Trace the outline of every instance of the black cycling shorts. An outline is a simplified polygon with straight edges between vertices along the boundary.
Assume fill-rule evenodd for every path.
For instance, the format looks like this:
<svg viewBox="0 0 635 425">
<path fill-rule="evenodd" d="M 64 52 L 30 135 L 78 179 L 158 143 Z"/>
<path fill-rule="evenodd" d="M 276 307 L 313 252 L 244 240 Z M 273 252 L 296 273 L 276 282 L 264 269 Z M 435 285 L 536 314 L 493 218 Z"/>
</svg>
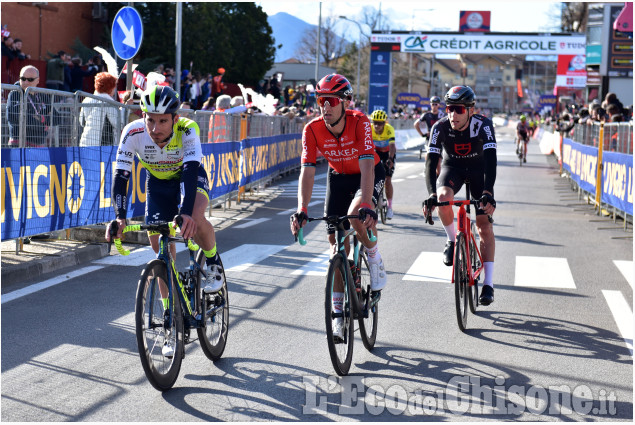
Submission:
<svg viewBox="0 0 635 425">
<path fill-rule="evenodd" d="M 339 174 L 329 167 L 327 177 L 327 185 L 324 212 L 325 216 L 329 216 L 336 215 L 341 217 L 347 215 L 350 205 L 354 199 L 361 196 L 361 190 L 360 186 L 361 180 L 361 174 Z M 375 167 L 375 175 L 372 202 L 376 207 L 379 195 L 384 185 L 385 179 L 384 167 L 380 161 Z M 336 228 L 327 224 L 326 229 L 328 234 L 335 234 Z M 348 229 L 350 225 L 347 221 L 344 228 Z"/>
<path fill-rule="evenodd" d="M 162 222 L 170 222 L 178 214 L 183 194 L 180 179 L 165 180 L 156 178 L 147 171 L 146 188 L 146 200 L 145 223 L 150 224 Z M 209 183 L 206 171 L 201 164 L 198 169 L 197 186 L 197 193 L 202 193 L 209 198 Z"/>
<path fill-rule="evenodd" d="M 394 172 L 394 161 L 391 167 L 387 167 L 387 162 L 389 158 L 389 151 L 382 152 L 380 151 L 376 151 L 384 167 L 386 177 L 392 177 L 392 176 Z"/>
<path fill-rule="evenodd" d="M 450 188 L 454 191 L 455 199 L 457 199 L 457 195 L 466 180 L 469 180 L 471 199 L 477 200 L 480 199 L 483 193 L 484 183 L 484 170 L 481 168 L 473 170 L 460 167 L 455 167 L 444 165 L 442 165 L 440 174 L 437 179 L 437 188 L 445 186 Z M 482 215 L 486 213 L 476 206 L 476 215 Z"/>
</svg>

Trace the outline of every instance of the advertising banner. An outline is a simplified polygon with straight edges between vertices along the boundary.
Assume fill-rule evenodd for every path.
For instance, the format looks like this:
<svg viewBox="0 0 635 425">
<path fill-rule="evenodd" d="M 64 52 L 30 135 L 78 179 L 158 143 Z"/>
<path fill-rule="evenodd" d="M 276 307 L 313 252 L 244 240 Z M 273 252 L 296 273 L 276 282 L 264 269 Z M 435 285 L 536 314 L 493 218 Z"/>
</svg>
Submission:
<svg viewBox="0 0 635 425">
<path fill-rule="evenodd" d="M 246 139 L 240 142 L 241 146 L 240 187 L 255 182 L 270 175 L 292 166 L 300 164 L 302 149 L 301 136 L 298 134 L 292 135 L 280 135 L 260 138 Z"/>
<path fill-rule="evenodd" d="M 475 33 L 463 34 L 429 33 L 419 33 L 417 34 L 402 34 L 399 38 L 401 42 L 400 51 L 405 52 L 436 53 L 487 54 L 556 55 L 584 55 L 586 50 L 586 40 L 584 35 L 561 36 L 557 35 L 524 35 L 502 34 L 479 34 Z M 380 36 L 375 38 L 380 41 Z"/>
<path fill-rule="evenodd" d="M 464 32 L 489 32 L 490 28 L 491 12 L 489 11 L 460 11 L 459 31 Z"/>
<path fill-rule="evenodd" d="M 371 51 L 370 60 L 369 91 L 368 110 L 373 111 L 379 109 L 386 111 L 390 110 L 390 106 L 388 103 L 391 97 L 391 89 L 390 85 L 391 77 L 391 72 L 390 53 L 379 51 Z"/>
<path fill-rule="evenodd" d="M 632 32 L 623 32 L 616 29 L 612 29 L 610 33 L 609 43 L 610 47 L 608 51 L 608 77 L 624 77 L 633 78 L 633 47 Z M 614 24 L 623 9 L 623 5 L 617 5 L 610 8 L 611 18 L 611 28 L 613 28 Z"/>
<path fill-rule="evenodd" d="M 207 172 L 210 185 L 210 199 L 217 198 L 233 191 L 238 190 L 240 171 L 240 148 L 241 142 L 234 141 L 230 142 L 205 143 L 201 144 L 203 156 L 202 163 Z"/>
<path fill-rule="evenodd" d="M 598 152 L 597 148 L 579 144 L 568 138 L 563 138 L 563 168 L 569 172 L 572 179 L 585 191 L 591 193 L 595 193 L 596 184 Z"/>
<path fill-rule="evenodd" d="M 557 76 L 555 85 L 559 87 L 586 87 L 586 66 L 585 55 L 558 55 Z"/>
<path fill-rule="evenodd" d="M 396 103 L 399 104 L 411 104 L 417 106 L 421 105 L 420 104 L 422 99 L 420 95 L 416 93 L 410 93 L 402 92 L 404 93 L 399 93 L 396 98 Z"/>
<path fill-rule="evenodd" d="M 602 201 L 607 203 L 631 215 L 633 214 L 633 156 L 621 153 L 611 152 L 603 152 L 602 167 Z"/>
</svg>

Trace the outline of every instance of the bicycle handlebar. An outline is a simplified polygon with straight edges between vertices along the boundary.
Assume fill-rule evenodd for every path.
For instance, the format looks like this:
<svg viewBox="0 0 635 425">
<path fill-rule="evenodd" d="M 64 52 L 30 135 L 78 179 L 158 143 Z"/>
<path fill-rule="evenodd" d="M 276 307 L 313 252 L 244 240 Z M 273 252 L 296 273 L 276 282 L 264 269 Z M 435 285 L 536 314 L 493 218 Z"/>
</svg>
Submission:
<svg viewBox="0 0 635 425">
<path fill-rule="evenodd" d="M 127 232 L 144 230 L 157 231 L 163 234 L 168 228 L 171 235 L 171 229 L 181 228 L 180 227 L 183 221 L 182 216 L 178 215 L 173 219 L 177 223 L 175 226 L 174 222 L 165 222 L 148 225 L 128 225 L 122 230 L 122 234 Z M 117 234 L 119 226 L 116 220 L 113 220 L 110 224 L 110 230 L 111 242 L 109 245 L 108 249 L 109 253 L 113 242 L 120 255 L 126 256 L 130 254 L 130 250 L 124 249 L 120 238 L 114 238 Z M 197 251 L 200 247 L 189 238 L 187 239 L 183 239 L 188 248 L 193 251 Z M 174 240 L 178 240 L 178 238 L 174 238 Z"/>
<path fill-rule="evenodd" d="M 432 219 L 432 212 L 431 207 L 436 206 L 461 205 L 465 206 L 468 205 L 474 205 L 477 209 L 480 202 L 480 200 L 455 200 L 451 201 L 436 202 L 434 205 L 428 205 L 428 211 L 425 217 L 425 221 L 432 226 L 435 223 Z M 488 220 L 490 223 L 494 223 L 493 217 L 490 215 L 488 215 Z"/>
<path fill-rule="evenodd" d="M 313 217 L 307 217 L 307 222 L 316 221 L 326 221 L 336 226 L 337 226 L 344 221 L 350 219 L 359 219 L 359 215 L 347 215 L 341 217 L 335 216 Z M 307 242 L 303 237 L 303 228 L 301 227 L 298 232 L 296 239 L 300 244 L 304 246 Z M 373 233 L 371 229 L 367 229 L 368 237 L 371 242 L 376 242 L 377 238 Z"/>
</svg>

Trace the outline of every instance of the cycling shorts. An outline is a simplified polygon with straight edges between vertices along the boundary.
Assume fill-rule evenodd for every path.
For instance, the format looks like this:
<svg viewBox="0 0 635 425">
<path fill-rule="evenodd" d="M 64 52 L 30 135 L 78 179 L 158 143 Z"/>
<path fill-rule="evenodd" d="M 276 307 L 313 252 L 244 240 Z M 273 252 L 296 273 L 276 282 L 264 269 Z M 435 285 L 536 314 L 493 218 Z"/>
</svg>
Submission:
<svg viewBox="0 0 635 425">
<path fill-rule="evenodd" d="M 182 201 L 184 193 L 181 187 L 181 182 L 179 178 L 170 180 L 158 179 L 147 172 L 146 185 L 146 201 L 145 224 L 153 224 L 161 222 L 172 221 L 175 216 L 179 213 L 179 206 Z M 203 193 L 209 201 L 209 181 L 204 167 L 200 165 L 198 170 L 197 185 L 197 193 Z"/>
<path fill-rule="evenodd" d="M 329 167 L 327 175 L 327 185 L 324 212 L 325 217 L 334 215 L 341 216 L 347 215 L 350 205 L 354 199 L 362 196 L 360 187 L 361 179 L 361 174 L 339 174 Z M 383 165 L 379 162 L 375 167 L 375 175 L 372 202 L 376 206 L 385 181 L 385 174 Z M 328 234 L 334 234 L 336 230 L 334 226 L 326 224 L 326 229 Z M 350 228 L 350 224 L 347 220 L 344 225 L 346 229 Z"/>
<path fill-rule="evenodd" d="M 391 177 L 394 173 L 394 161 L 393 164 L 389 167 L 387 166 L 387 162 L 389 158 L 389 152 L 387 151 L 385 152 L 377 151 L 378 157 L 379 155 L 380 160 L 384 167 L 386 177 Z"/>
<path fill-rule="evenodd" d="M 437 180 L 437 187 L 441 187 L 443 186 L 451 188 L 454 192 L 455 198 L 466 180 L 469 180 L 470 184 L 471 199 L 478 200 L 483 195 L 484 179 L 484 173 L 483 169 L 479 169 L 475 170 L 443 165 Z M 476 206 L 476 215 L 482 215 L 486 213 Z"/>
</svg>

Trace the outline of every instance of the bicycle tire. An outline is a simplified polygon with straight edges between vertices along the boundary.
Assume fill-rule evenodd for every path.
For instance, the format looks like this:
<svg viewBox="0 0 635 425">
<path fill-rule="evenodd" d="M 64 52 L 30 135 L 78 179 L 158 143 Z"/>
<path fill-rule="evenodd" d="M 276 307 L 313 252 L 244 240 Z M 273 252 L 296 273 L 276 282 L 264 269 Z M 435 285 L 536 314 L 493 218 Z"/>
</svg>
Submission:
<svg viewBox="0 0 635 425">
<path fill-rule="evenodd" d="M 379 209 L 380 211 L 380 216 L 382 224 L 385 225 L 387 221 L 387 216 L 386 218 L 387 212 L 386 201 L 382 196 L 381 201 L 381 205 Z"/>
<path fill-rule="evenodd" d="M 344 376 L 348 374 L 352 361 L 354 337 L 354 328 L 353 307 L 351 302 L 353 294 L 351 288 L 354 285 L 345 285 L 344 300 L 342 308 L 343 330 L 343 342 L 335 342 L 333 335 L 332 323 L 333 317 L 332 299 L 336 276 L 339 275 L 343 282 L 345 281 L 346 269 L 342 261 L 341 256 L 337 255 L 330 262 L 327 278 L 325 292 L 325 320 L 328 348 L 332 364 L 336 373 L 340 376 Z"/>
<path fill-rule="evenodd" d="M 161 281 L 167 282 L 167 266 L 162 260 L 154 259 L 147 264 L 142 273 L 137 288 L 135 312 L 136 340 L 142 365 L 147 378 L 153 387 L 161 391 L 171 389 L 178 377 L 184 355 L 184 327 L 181 306 L 176 290 L 173 286 L 174 308 L 174 317 L 169 331 L 174 335 L 174 355 L 171 359 L 163 356 L 162 352 L 163 344 L 166 338 L 166 331 L 164 327 L 164 309 L 159 287 Z"/>
<path fill-rule="evenodd" d="M 362 307 L 362 312 L 358 320 L 360 335 L 365 348 L 369 351 L 373 350 L 376 341 L 378 322 L 378 303 L 369 310 L 367 306 L 371 303 L 370 272 L 369 265 L 365 253 L 360 252 L 359 258 L 360 264 L 359 276 L 361 285 L 360 290 L 357 294 L 359 302 Z M 363 317 L 364 312 L 367 312 L 368 317 Z"/>
<path fill-rule="evenodd" d="M 473 314 L 477 314 L 477 308 L 479 304 L 479 291 L 478 278 L 475 278 L 473 286 L 469 286 L 469 304 L 470 310 Z M 470 257 L 472 269 L 472 274 L 474 277 L 476 270 L 480 267 L 478 254 L 477 253 L 475 244 L 471 239 L 469 243 L 470 249 Z M 474 223 L 472 223 L 472 234 L 474 234 Z"/>
<path fill-rule="evenodd" d="M 455 292 L 456 312 L 458 325 L 461 331 L 465 331 L 467 327 L 468 298 L 468 292 L 469 282 L 466 258 L 466 245 L 465 234 L 459 232 L 456 237 L 454 256 L 454 278 Z"/>
<path fill-rule="evenodd" d="M 213 361 L 219 360 L 222 356 L 227 342 L 229 319 L 229 300 L 226 277 L 221 259 L 221 267 L 223 267 L 223 275 L 224 283 L 220 291 L 214 294 L 204 294 L 201 287 L 202 274 L 200 272 L 197 278 L 197 293 L 200 296 L 199 305 L 203 307 L 202 312 L 208 312 L 212 307 L 219 306 L 224 306 L 212 314 L 205 314 L 205 318 L 204 327 L 197 328 L 197 332 L 200 344 L 203 351 L 208 358 Z M 201 249 L 197 256 L 197 262 L 204 267 L 205 264 L 205 256 Z"/>
</svg>

